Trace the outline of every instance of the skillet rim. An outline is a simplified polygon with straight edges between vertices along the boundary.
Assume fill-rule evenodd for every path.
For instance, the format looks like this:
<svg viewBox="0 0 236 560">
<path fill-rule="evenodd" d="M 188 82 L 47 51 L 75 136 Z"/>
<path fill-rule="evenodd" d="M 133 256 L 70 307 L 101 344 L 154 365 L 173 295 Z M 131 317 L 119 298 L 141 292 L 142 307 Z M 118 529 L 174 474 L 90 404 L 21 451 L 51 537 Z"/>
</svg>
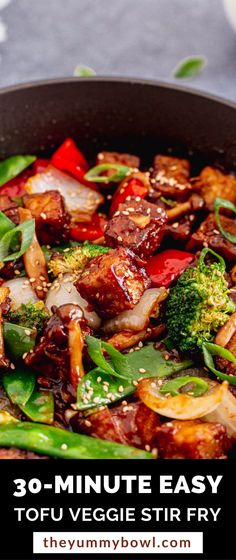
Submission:
<svg viewBox="0 0 236 560">
<path fill-rule="evenodd" d="M 169 91 L 187 94 L 208 101 L 212 101 L 230 108 L 236 110 L 236 102 L 232 101 L 220 96 L 200 90 L 183 86 L 182 85 L 174 84 L 157 80 L 130 77 L 114 76 L 92 76 L 90 77 L 63 77 L 41 80 L 34 80 L 0 88 L 0 96 L 20 91 L 35 89 L 46 86 L 54 85 L 73 84 L 78 83 L 76 84 L 84 83 L 88 84 L 91 82 L 109 84 L 123 83 L 132 86 L 149 86 L 158 88 Z"/>
</svg>

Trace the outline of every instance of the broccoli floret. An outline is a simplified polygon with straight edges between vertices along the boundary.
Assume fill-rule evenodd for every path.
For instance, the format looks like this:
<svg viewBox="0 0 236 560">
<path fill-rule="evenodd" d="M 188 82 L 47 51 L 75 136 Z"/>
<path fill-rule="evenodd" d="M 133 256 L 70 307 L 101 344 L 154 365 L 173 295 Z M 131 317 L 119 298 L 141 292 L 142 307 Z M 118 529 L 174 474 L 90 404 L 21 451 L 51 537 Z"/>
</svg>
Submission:
<svg viewBox="0 0 236 560">
<path fill-rule="evenodd" d="M 30 328 L 37 328 L 37 334 L 41 334 L 44 327 L 45 321 L 49 319 L 50 315 L 48 310 L 42 301 L 40 301 L 34 304 L 32 303 L 23 304 L 17 309 L 10 312 L 8 316 L 9 322 Z"/>
<path fill-rule="evenodd" d="M 60 274 L 69 273 L 81 270 L 82 271 L 85 267 L 90 259 L 107 252 L 111 249 L 111 248 L 92 244 L 88 242 L 83 243 L 85 244 L 79 246 L 73 247 L 66 249 L 61 253 L 56 252 L 52 256 L 48 263 L 49 273 L 50 271 L 55 278 Z"/>
<path fill-rule="evenodd" d="M 174 287 L 170 289 L 170 293 L 167 301 L 166 314 L 166 323 L 168 332 L 175 345 L 183 352 L 196 350 L 197 348 L 201 348 L 203 343 L 212 341 L 216 332 L 228 319 L 228 315 L 235 311 L 235 306 L 228 294 L 228 285 L 224 275 L 225 269 L 224 259 L 209 249 L 204 249 L 201 254 L 197 266 L 189 268 L 183 273 Z M 204 259 L 207 251 L 213 254 L 220 260 L 209 265 L 205 264 Z"/>
</svg>

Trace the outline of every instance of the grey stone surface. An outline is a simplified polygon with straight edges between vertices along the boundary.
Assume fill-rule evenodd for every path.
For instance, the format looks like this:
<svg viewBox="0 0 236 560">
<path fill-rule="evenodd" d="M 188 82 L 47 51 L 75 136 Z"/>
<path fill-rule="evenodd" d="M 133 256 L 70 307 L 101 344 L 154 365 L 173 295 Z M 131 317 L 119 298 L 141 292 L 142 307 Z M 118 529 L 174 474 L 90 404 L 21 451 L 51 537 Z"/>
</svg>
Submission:
<svg viewBox="0 0 236 560">
<path fill-rule="evenodd" d="M 201 75 L 185 83 L 188 86 L 214 93 L 236 101 L 236 36 L 225 17 L 222 0 L 13 0 L 1 11 L 0 16 L 8 27 L 8 39 L 0 44 L 0 87 L 36 79 L 73 75 L 74 66 L 80 63 L 94 67 L 98 75 L 117 75 L 149 78 L 173 82 L 172 71 L 182 57 L 195 54 L 205 54 L 208 59 L 208 66 Z"/>
</svg>

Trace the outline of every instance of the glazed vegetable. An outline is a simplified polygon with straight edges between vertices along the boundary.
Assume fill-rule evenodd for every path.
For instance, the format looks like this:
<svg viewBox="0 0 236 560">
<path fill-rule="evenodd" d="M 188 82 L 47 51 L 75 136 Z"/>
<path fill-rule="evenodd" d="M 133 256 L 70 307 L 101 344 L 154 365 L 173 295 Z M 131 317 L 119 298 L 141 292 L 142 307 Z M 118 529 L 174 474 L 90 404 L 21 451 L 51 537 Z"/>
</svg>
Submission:
<svg viewBox="0 0 236 560">
<path fill-rule="evenodd" d="M 218 356 L 226 359 L 236 365 L 236 358 L 230 351 L 223 347 L 216 344 L 210 343 L 204 343 L 202 347 L 204 359 L 206 367 L 220 379 L 227 381 L 232 385 L 236 386 L 236 376 L 228 375 L 216 369 L 214 363 L 213 356 Z"/>
<path fill-rule="evenodd" d="M 44 423 L 47 424 L 52 424 L 54 419 L 54 399 L 52 391 L 40 390 L 42 391 L 34 391 L 31 396 L 27 402 L 24 406 L 20 406 L 21 409 L 28 418 L 34 422 Z"/>
<path fill-rule="evenodd" d="M 180 394 L 180 391 L 182 388 L 184 393 L 196 397 L 200 396 L 207 392 L 209 386 L 207 382 L 202 378 L 193 376 L 186 375 L 184 376 L 180 376 L 170 380 L 164 383 L 160 387 L 160 394 L 167 395 L 176 396 Z"/>
<path fill-rule="evenodd" d="M 213 340 L 214 335 L 217 331 L 228 319 L 228 315 L 234 312 L 235 306 L 228 294 L 228 285 L 224 276 L 225 270 L 224 259 L 208 248 L 202 250 L 197 266 L 189 268 L 181 275 L 175 287 L 171 288 L 166 308 L 166 321 L 168 333 L 176 346 L 183 352 L 191 351 L 202 347 L 203 343 L 209 341 Z M 209 265 L 205 264 L 204 259 L 208 252 L 217 258 L 219 261 Z"/>
<path fill-rule="evenodd" d="M 103 326 L 103 331 L 106 333 L 112 333 L 119 332 L 123 330 L 140 331 L 148 326 L 152 314 L 156 317 L 158 316 L 160 303 L 167 298 L 167 291 L 163 288 L 153 288 L 147 289 L 141 297 L 139 302 L 133 309 L 122 312 L 117 316 L 106 321 Z"/>
<path fill-rule="evenodd" d="M 235 214 L 236 214 L 236 206 L 230 201 L 225 199 L 217 198 L 216 198 L 214 202 L 214 207 L 216 222 L 219 229 L 223 237 L 232 243 L 236 243 L 236 235 L 233 234 L 227 231 L 222 227 L 220 219 L 220 209 L 223 208 L 229 210 Z"/>
<path fill-rule="evenodd" d="M 70 235 L 73 240 L 78 241 L 94 241 L 98 239 L 104 235 L 104 231 L 107 221 L 104 217 L 98 214 L 94 214 L 91 218 L 91 221 L 87 222 L 81 222 L 77 223 L 72 227 L 70 229 Z"/>
<path fill-rule="evenodd" d="M 33 349 L 35 345 L 35 341 L 37 332 L 35 328 L 31 329 L 15 324 L 7 322 L 3 322 L 3 330 L 4 340 L 6 348 L 9 353 L 13 358 L 17 359 L 21 358 L 24 354 L 29 352 Z"/>
<path fill-rule="evenodd" d="M 203 417 L 202 419 L 207 422 L 212 422 L 219 423 L 226 427 L 229 436 L 233 435 L 236 436 L 236 399 L 230 391 L 228 390 L 219 406 L 212 412 Z"/>
<path fill-rule="evenodd" d="M 78 180 L 80 180 L 86 170 L 88 170 L 89 166 L 84 156 L 75 143 L 72 138 L 67 138 L 61 145 L 54 153 L 52 157 L 52 164 L 56 167 L 62 171 L 68 172 Z"/>
<path fill-rule="evenodd" d="M 86 374 L 78 386 L 77 395 L 77 410 L 84 410 L 99 406 L 107 405 L 119 400 L 135 392 L 140 378 L 166 377 L 192 366 L 192 362 L 189 358 L 182 361 L 165 360 L 165 353 L 155 349 L 152 343 L 140 349 L 124 355 L 122 359 L 122 369 L 117 372 L 122 372 L 129 371 L 129 379 L 121 379 L 113 374 L 109 375 L 105 370 L 98 367 Z M 123 358 L 126 360 L 126 367 Z"/>
<path fill-rule="evenodd" d="M 149 185 L 148 180 L 144 173 L 137 172 L 130 178 L 126 178 L 118 187 L 113 196 L 109 212 L 110 218 L 118 209 L 119 204 L 123 203 L 129 197 L 139 197 L 142 199 L 146 197 L 148 193 L 149 189 Z"/>
<path fill-rule="evenodd" d="M 33 303 L 37 303 L 38 299 L 35 293 L 30 284 L 29 280 L 24 277 L 17 277 L 19 278 L 14 278 L 4 283 L 4 286 L 9 288 L 10 292 L 9 295 L 11 299 L 11 305 L 12 309 L 16 309 L 20 307 L 22 303 L 24 304 Z"/>
<path fill-rule="evenodd" d="M 171 396 L 170 392 L 165 396 L 161 390 L 162 384 L 161 386 L 159 379 L 143 379 L 138 386 L 138 394 L 142 401 L 150 408 L 156 412 L 164 416 L 181 420 L 186 420 L 199 418 L 213 411 L 222 401 L 227 391 L 228 385 L 227 381 L 220 385 L 220 384 L 209 379 L 204 378 L 204 382 L 208 384 L 208 390 L 201 396 L 193 396 L 188 393 L 178 393 L 177 395 Z M 192 378 L 190 375 L 190 383 Z"/>
<path fill-rule="evenodd" d="M 121 182 L 129 173 L 131 169 L 127 166 L 116 163 L 108 164 L 110 163 L 105 163 L 96 166 L 92 168 L 85 174 L 85 180 L 90 181 L 97 183 Z M 114 173 L 108 176 L 103 174 L 104 172 L 114 170 Z"/>
<path fill-rule="evenodd" d="M 26 182 L 25 189 L 29 194 L 42 193 L 52 190 L 58 190 L 63 195 L 67 208 L 70 213 L 92 215 L 103 201 L 103 196 L 98 192 L 80 183 L 74 178 L 50 165 L 45 171 L 32 177 Z"/>
<path fill-rule="evenodd" d="M 0 212 L 0 239 L 1 239 L 3 235 L 9 231 L 14 229 L 15 228 L 15 224 L 2 212 Z"/>
<path fill-rule="evenodd" d="M 5 447 L 10 447 L 15 446 L 21 449 L 29 450 L 49 456 L 67 459 L 152 459 L 152 454 L 132 447 L 102 440 L 83 435 L 76 434 L 62 429 L 28 422 L 19 422 L 10 424 L 2 424 L 0 427 L 0 446 Z"/>
<path fill-rule="evenodd" d="M 0 242 L 0 261 L 5 262 L 15 260 L 21 257 L 27 250 L 30 246 L 32 242 L 35 232 L 35 219 L 30 219 L 19 225 L 15 227 L 14 223 L 12 228 L 9 224 L 9 230 L 1 237 Z M 20 233 L 20 239 L 18 238 Z"/>
<path fill-rule="evenodd" d="M 110 250 L 109 247 L 105 247 L 89 243 L 85 243 L 76 247 L 71 247 L 70 249 L 66 249 L 61 253 L 53 253 L 48 263 L 49 270 L 55 278 L 61 274 L 69 273 L 84 269 L 89 260 Z"/>
<path fill-rule="evenodd" d="M 3 377 L 3 382 L 4 388 L 11 402 L 19 407 L 29 418 L 35 422 L 39 422 L 51 424 L 53 422 L 54 414 L 54 400 L 52 392 L 43 390 L 44 391 L 39 391 L 35 390 L 35 382 L 36 384 L 35 374 L 27 368 L 19 367 L 19 364 L 15 370 L 7 373 Z"/>
<path fill-rule="evenodd" d="M 87 320 L 90 327 L 96 329 L 100 327 L 101 321 L 97 313 L 89 308 L 87 300 L 82 297 L 77 290 L 74 285 L 75 279 L 75 275 L 67 273 L 58 278 L 53 282 L 48 292 L 47 297 L 45 303 L 49 310 L 50 310 L 53 305 L 60 306 L 64 304 L 73 303 L 79 305 L 82 310 L 84 314 L 85 319 Z"/>
<path fill-rule="evenodd" d="M 15 370 L 7 373 L 3 377 L 3 382 L 4 388 L 8 396 L 12 403 L 17 405 L 20 407 L 24 406 L 28 401 L 33 393 L 35 386 L 35 375 L 32 371 L 25 367 L 21 367 L 18 365 Z"/>
<path fill-rule="evenodd" d="M 41 334 L 43 330 L 46 321 L 49 319 L 50 315 L 48 310 L 45 306 L 43 302 L 40 301 L 34 304 L 30 302 L 26 304 L 21 304 L 21 306 L 14 310 L 9 312 L 8 319 L 10 323 L 18 324 L 22 327 L 24 327 L 32 329 L 37 328 L 37 334 Z"/>
<path fill-rule="evenodd" d="M 75 320 L 71 320 L 68 327 L 69 333 L 69 341 L 70 363 L 70 379 L 73 386 L 77 388 L 78 383 L 85 374 L 83 365 L 82 354 L 83 349 L 84 345 L 84 340 L 83 336 L 79 322 Z"/>
<path fill-rule="evenodd" d="M 17 176 L 25 169 L 29 166 L 36 160 L 36 156 L 26 155 L 25 156 L 19 155 L 15 155 L 17 156 L 12 156 L 1 162 L 0 163 L 0 187 Z"/>
<path fill-rule="evenodd" d="M 216 335 L 214 342 L 216 344 L 225 347 L 229 342 L 231 338 L 234 334 L 236 330 L 236 312 L 234 312 L 230 317 L 226 323 L 220 328 Z"/>
<path fill-rule="evenodd" d="M 103 341 L 92 336 L 86 336 L 86 341 L 89 355 L 95 364 L 101 369 L 105 372 L 114 376 L 119 377 L 124 379 L 128 379 L 132 378 L 133 372 L 132 367 L 127 359 L 127 357 L 117 350 L 111 345 Z M 106 360 L 103 354 L 104 349 L 108 354 L 110 359 L 110 363 Z"/>
<path fill-rule="evenodd" d="M 23 255 L 23 259 L 25 270 L 30 280 L 32 288 L 33 288 L 39 299 L 45 299 L 47 290 L 46 286 L 48 282 L 48 277 L 46 260 L 43 252 L 39 243 L 35 231 L 32 240 L 29 246 Z M 23 208 L 19 208 L 20 223 L 24 224 L 28 220 L 32 219 L 32 216 L 30 210 Z"/>
<path fill-rule="evenodd" d="M 173 249 L 168 249 L 150 258 L 145 266 L 146 269 L 151 279 L 153 287 L 158 287 L 163 286 L 167 288 L 179 277 L 193 260 L 194 256 L 193 254 Z"/>
</svg>

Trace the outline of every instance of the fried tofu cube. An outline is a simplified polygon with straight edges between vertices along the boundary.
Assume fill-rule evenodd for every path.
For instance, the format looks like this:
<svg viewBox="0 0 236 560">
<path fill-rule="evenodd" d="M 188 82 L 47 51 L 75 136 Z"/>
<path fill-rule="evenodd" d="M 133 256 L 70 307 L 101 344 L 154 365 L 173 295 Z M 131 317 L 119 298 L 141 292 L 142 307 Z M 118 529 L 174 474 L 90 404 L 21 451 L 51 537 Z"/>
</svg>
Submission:
<svg viewBox="0 0 236 560">
<path fill-rule="evenodd" d="M 156 155 L 154 159 L 152 176 L 151 180 L 152 188 L 156 191 L 160 192 L 164 197 L 179 200 L 186 200 L 192 191 L 192 186 L 189 180 L 190 178 L 190 165 L 188 160 L 169 156 L 160 155 Z"/>
<path fill-rule="evenodd" d="M 65 209 L 64 200 L 60 193 L 54 190 L 43 193 L 33 194 L 24 196 L 24 204 L 27 209 L 29 209 L 36 222 L 36 231 L 38 239 L 42 244 L 57 245 L 61 244 L 69 239 L 69 222 L 70 220 L 69 215 Z"/>
<path fill-rule="evenodd" d="M 144 268 L 140 267 L 135 256 L 131 251 L 121 247 L 110 251 L 91 260 L 81 276 L 75 283 L 76 288 L 83 298 L 88 301 L 102 318 L 106 318 L 113 317 L 128 309 L 132 309 L 139 301 L 145 289 L 150 286 L 150 280 Z"/>
<path fill-rule="evenodd" d="M 129 197 L 126 201 L 118 206 L 118 210 L 113 216 L 107 225 L 104 232 L 106 243 L 112 247 L 122 246 L 130 249 L 140 257 L 146 259 L 156 251 L 162 240 L 164 232 L 164 227 L 167 221 L 167 216 L 164 209 L 148 202 L 137 197 Z"/>
<path fill-rule="evenodd" d="M 72 423 L 75 430 L 97 438 L 133 446 L 144 449 L 147 445 L 150 449 L 154 446 L 155 430 L 160 424 L 159 416 L 144 404 L 139 401 L 135 401 L 128 404 L 119 404 L 111 408 L 106 408 L 89 416 L 89 421 L 79 413 L 72 419 Z"/>
<path fill-rule="evenodd" d="M 213 210 L 214 202 L 215 198 L 223 198 L 229 200 L 235 204 L 236 202 L 236 177 L 230 174 L 226 174 L 215 168 L 208 166 L 202 170 L 198 179 L 194 184 L 197 189 L 199 189 L 208 209 Z"/>
<path fill-rule="evenodd" d="M 227 435 L 225 427 L 219 423 L 202 422 L 199 420 L 184 421 L 180 420 L 175 420 L 162 424 L 156 431 L 156 441 L 160 458 L 173 459 L 214 459 L 225 458 L 231 444 L 230 439 Z"/>
<path fill-rule="evenodd" d="M 103 151 L 103 152 L 98 153 L 96 163 L 96 165 L 109 163 L 110 164 L 119 164 L 127 166 L 132 168 L 136 168 L 136 169 L 140 167 L 140 158 L 134 155 L 127 153 L 111 152 L 107 151 Z M 115 172 L 111 170 L 113 174 Z"/>
<path fill-rule="evenodd" d="M 236 261 L 236 245 L 231 242 L 223 237 L 219 230 L 215 218 L 215 216 L 212 212 L 201 224 L 197 231 L 193 234 L 187 246 L 187 250 L 193 251 L 201 249 L 205 244 L 214 250 L 225 258 L 232 261 Z M 228 232 L 236 236 L 236 220 L 222 215 L 221 214 L 220 219 L 222 227 Z"/>
</svg>

